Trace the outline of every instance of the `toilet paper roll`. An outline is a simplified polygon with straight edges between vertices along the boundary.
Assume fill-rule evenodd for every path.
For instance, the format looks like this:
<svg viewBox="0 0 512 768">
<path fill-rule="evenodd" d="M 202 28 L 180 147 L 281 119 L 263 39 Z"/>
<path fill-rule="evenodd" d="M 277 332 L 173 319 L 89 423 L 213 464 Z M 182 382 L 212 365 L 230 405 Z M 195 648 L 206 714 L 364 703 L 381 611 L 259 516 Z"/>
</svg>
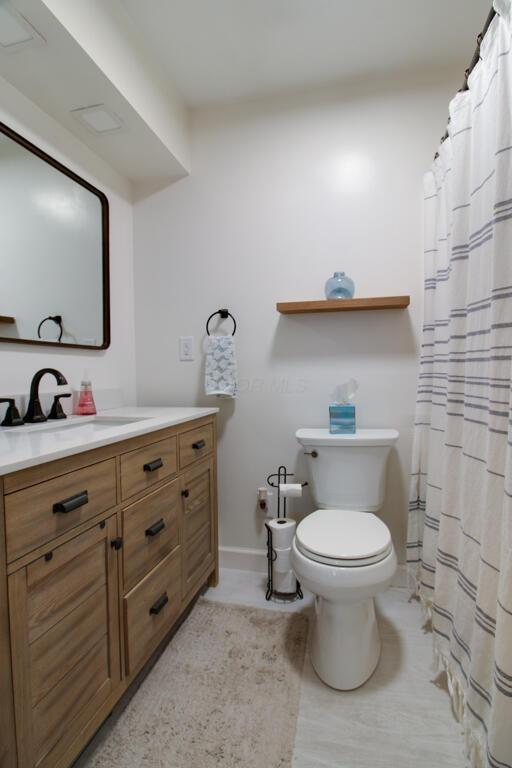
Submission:
<svg viewBox="0 0 512 768">
<path fill-rule="evenodd" d="M 278 549 L 274 548 L 274 553 L 273 566 L 274 572 L 284 573 L 291 570 L 291 548 L 282 549 Z"/>
<path fill-rule="evenodd" d="M 285 549 L 290 548 L 295 534 L 296 522 L 288 518 L 274 518 L 267 523 L 272 532 L 272 545 L 274 549 Z"/>
<path fill-rule="evenodd" d="M 273 578 L 273 587 L 274 591 L 286 594 L 294 593 L 296 590 L 296 577 L 292 570 L 284 573 L 275 572 Z"/>
<path fill-rule="evenodd" d="M 279 485 L 279 492 L 282 497 L 291 498 L 302 497 L 302 485 L 299 483 L 284 483 Z"/>
</svg>

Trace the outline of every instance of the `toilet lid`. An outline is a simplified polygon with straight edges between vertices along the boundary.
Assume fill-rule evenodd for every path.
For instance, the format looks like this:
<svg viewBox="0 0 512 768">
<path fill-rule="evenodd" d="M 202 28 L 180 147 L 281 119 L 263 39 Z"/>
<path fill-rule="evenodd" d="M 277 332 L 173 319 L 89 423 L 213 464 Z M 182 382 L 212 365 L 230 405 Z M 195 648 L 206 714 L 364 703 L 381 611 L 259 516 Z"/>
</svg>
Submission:
<svg viewBox="0 0 512 768">
<path fill-rule="evenodd" d="M 317 561 L 340 566 L 360 566 L 378 562 L 385 558 L 392 551 L 392 543 L 390 531 L 380 519 L 370 512 L 333 509 L 316 510 L 297 525 L 296 536 L 298 548 L 308 557 Z"/>
</svg>

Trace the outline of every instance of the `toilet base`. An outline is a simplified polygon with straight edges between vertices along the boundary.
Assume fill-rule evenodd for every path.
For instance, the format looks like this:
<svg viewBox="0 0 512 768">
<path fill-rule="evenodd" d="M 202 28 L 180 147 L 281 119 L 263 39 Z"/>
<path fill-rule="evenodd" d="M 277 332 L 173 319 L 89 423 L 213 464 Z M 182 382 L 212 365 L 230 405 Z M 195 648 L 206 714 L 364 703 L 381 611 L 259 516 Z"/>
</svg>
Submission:
<svg viewBox="0 0 512 768">
<path fill-rule="evenodd" d="M 313 667 L 321 680 L 331 687 L 340 690 L 351 690 L 360 686 L 367 681 L 374 671 L 379 661 L 381 645 L 373 598 L 352 602 L 336 602 L 317 596 L 315 600 L 315 618 L 310 647 L 310 655 Z"/>
</svg>

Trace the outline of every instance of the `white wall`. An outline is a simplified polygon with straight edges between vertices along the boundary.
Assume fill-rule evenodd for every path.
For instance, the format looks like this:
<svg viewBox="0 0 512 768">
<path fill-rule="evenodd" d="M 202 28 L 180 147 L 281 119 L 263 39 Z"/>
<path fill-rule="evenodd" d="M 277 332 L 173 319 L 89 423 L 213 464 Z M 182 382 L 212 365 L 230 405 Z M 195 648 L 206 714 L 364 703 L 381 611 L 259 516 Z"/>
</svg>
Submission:
<svg viewBox="0 0 512 768">
<path fill-rule="evenodd" d="M 0 120 L 24 136 L 102 190 L 108 197 L 110 209 L 110 262 L 112 343 L 106 351 L 90 351 L 0 343 L 0 395 L 27 392 L 33 373 L 39 368 L 49 366 L 58 367 L 73 386 L 78 387 L 83 373 L 87 369 L 96 391 L 114 391 L 122 388 L 126 402 L 133 402 L 135 398 L 134 307 L 133 284 L 133 214 L 128 183 L 65 129 L 53 120 L 4 80 L 0 78 Z M 51 389 L 54 382 L 47 376 L 41 389 Z M 1 271 L 2 282 L 7 276 Z M 3 262 L 0 255 L 0 271 Z M 107 393 L 104 402 L 109 402 Z"/>
<path fill-rule="evenodd" d="M 307 470 L 293 435 L 298 426 L 327 425 L 329 396 L 335 384 L 352 375 L 360 381 L 357 414 L 360 427 L 397 427 L 401 433 L 399 444 L 390 461 L 387 500 L 382 513 L 403 558 L 422 293 L 422 179 L 445 125 L 447 103 L 458 73 L 440 85 L 392 83 L 356 84 L 351 92 L 326 91 L 320 94 L 199 111 L 193 119 L 193 175 L 135 206 L 136 302 L 138 401 L 147 404 L 180 404 L 213 402 L 202 394 L 203 361 L 200 347 L 207 315 L 224 305 L 236 315 L 241 392 L 236 402 L 221 400 L 219 465 L 221 540 L 223 546 L 261 548 L 264 542 L 263 518 L 255 503 L 256 489 L 281 462 L 303 479 Z M 341 268 L 354 278 L 358 296 L 411 294 L 411 311 L 282 316 L 275 311 L 275 301 L 322 298 L 325 278 Z M 178 336 L 196 336 L 196 362 L 178 362 Z M 310 511 L 313 502 L 307 497 L 294 511 Z"/>
</svg>

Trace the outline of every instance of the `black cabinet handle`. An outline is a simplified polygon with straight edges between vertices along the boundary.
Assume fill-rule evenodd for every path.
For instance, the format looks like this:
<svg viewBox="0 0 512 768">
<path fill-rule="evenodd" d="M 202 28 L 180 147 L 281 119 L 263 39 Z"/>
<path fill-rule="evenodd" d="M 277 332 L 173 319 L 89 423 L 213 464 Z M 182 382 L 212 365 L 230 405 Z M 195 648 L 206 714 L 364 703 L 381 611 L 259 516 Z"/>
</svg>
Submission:
<svg viewBox="0 0 512 768">
<path fill-rule="evenodd" d="M 152 472 L 158 470 L 158 469 L 163 467 L 163 462 L 161 458 L 158 458 L 154 460 L 143 465 L 143 468 L 145 472 Z"/>
<path fill-rule="evenodd" d="M 162 518 L 146 529 L 145 534 L 148 537 L 152 537 L 156 535 L 160 532 L 165 529 L 165 522 Z"/>
<path fill-rule="evenodd" d="M 206 443 L 204 439 L 202 439 L 192 444 L 192 448 L 195 450 L 199 450 L 205 447 Z"/>
<path fill-rule="evenodd" d="M 68 513 L 88 503 L 88 492 L 85 490 L 66 499 L 53 504 L 53 513 Z"/>
<path fill-rule="evenodd" d="M 189 490 L 187 489 L 185 489 L 181 491 L 181 493 L 182 497 L 187 498 L 189 497 Z"/>
<path fill-rule="evenodd" d="M 160 613 L 160 612 L 169 601 L 167 593 L 164 593 L 151 607 L 149 611 L 149 615 L 156 615 Z"/>
<path fill-rule="evenodd" d="M 119 551 L 122 548 L 123 544 L 123 540 L 121 537 L 117 537 L 111 541 L 111 546 L 115 551 Z"/>
</svg>

